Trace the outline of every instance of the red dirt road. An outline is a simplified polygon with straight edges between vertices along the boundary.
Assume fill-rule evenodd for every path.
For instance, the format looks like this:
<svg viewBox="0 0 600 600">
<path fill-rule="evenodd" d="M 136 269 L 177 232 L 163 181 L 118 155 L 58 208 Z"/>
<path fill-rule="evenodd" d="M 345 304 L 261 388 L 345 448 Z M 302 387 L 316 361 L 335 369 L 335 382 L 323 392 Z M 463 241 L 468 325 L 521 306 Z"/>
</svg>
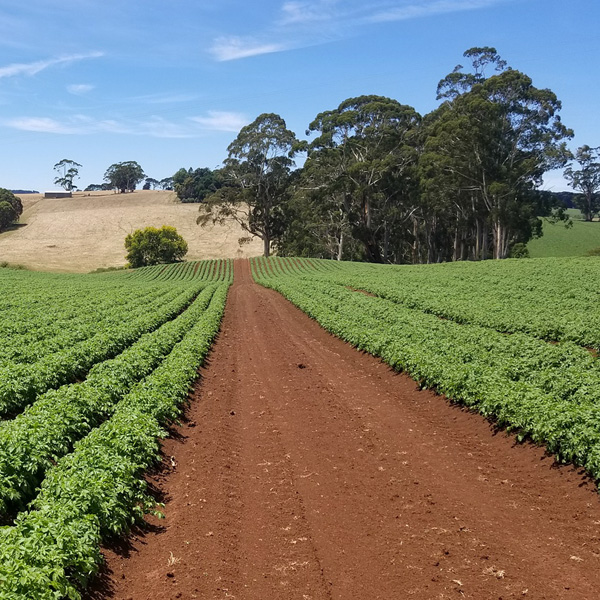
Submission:
<svg viewBox="0 0 600 600">
<path fill-rule="evenodd" d="M 600 598 L 600 501 L 595 487 L 573 468 L 556 467 L 540 448 L 515 444 L 513 438 L 495 432 L 483 418 L 462 410 L 430 392 L 417 390 L 414 382 L 334 338 L 280 296 L 251 282 L 248 262 L 235 261 L 235 283 L 230 292 L 221 334 L 195 391 L 186 422 L 176 430 L 179 435 L 164 442 L 165 468 L 150 481 L 165 495 L 165 520 L 148 519 L 152 526 L 133 536 L 126 548 L 106 550 L 107 568 L 89 598 L 135 599 L 345 600 L 470 598 L 479 600 L 521 598 L 530 600 L 585 599 Z"/>
</svg>

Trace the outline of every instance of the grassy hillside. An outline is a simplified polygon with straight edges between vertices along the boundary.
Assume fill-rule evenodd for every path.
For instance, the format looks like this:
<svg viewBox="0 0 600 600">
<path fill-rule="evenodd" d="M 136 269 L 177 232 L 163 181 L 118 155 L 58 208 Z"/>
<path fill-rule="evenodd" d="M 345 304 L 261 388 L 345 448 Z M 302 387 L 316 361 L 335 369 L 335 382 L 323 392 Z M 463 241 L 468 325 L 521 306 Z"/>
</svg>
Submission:
<svg viewBox="0 0 600 600">
<path fill-rule="evenodd" d="M 600 247 L 600 222 L 586 222 L 581 219 L 581 213 L 577 210 L 569 210 L 570 215 L 573 220 L 573 227 L 568 229 L 562 224 L 555 224 L 544 222 L 543 229 L 544 234 L 542 238 L 531 241 L 528 245 L 530 256 L 534 258 L 559 257 L 586 256 L 589 250 Z"/>
<path fill-rule="evenodd" d="M 156 191 L 137 191 L 131 194 L 116 194 L 109 192 L 77 193 L 71 199 L 44 199 L 42 194 L 21 195 L 25 209 L 18 227 L 0 235 L 0 260 L 39 270 L 71 272 L 87 272 L 100 267 L 125 265 L 124 238 L 129 233 L 144 226 L 174 225 L 190 246 L 186 260 L 197 260 L 215 258 L 232 258 L 253 256 L 262 254 L 262 243 L 258 239 L 240 249 L 237 240 L 243 234 L 238 226 L 200 228 L 196 223 L 198 208 L 197 204 L 180 204 L 172 192 Z"/>
</svg>

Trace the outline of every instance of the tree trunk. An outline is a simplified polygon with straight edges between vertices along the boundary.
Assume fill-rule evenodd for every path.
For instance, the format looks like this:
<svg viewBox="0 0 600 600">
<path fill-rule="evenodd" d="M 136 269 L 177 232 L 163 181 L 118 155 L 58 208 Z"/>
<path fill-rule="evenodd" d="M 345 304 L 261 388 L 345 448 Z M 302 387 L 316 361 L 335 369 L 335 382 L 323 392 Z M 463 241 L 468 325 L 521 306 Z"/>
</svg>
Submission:
<svg viewBox="0 0 600 600">
<path fill-rule="evenodd" d="M 338 247 L 337 257 L 337 261 L 341 261 L 342 259 L 343 254 L 344 234 L 343 229 L 340 233 Z"/>
<path fill-rule="evenodd" d="M 585 209 L 586 207 L 585 216 L 585 220 L 590 222 L 593 220 L 593 216 L 592 203 L 593 203 L 592 194 L 587 194 L 586 192 L 585 197 Z"/>
<path fill-rule="evenodd" d="M 481 259 L 486 260 L 489 255 L 489 231 L 484 222 L 484 226 L 482 228 L 481 255 Z"/>
<path fill-rule="evenodd" d="M 419 245 L 418 240 L 418 227 L 417 220 L 413 215 L 412 219 L 413 225 L 413 241 L 411 251 L 411 261 L 413 265 L 418 263 L 417 255 L 418 257 L 418 249 Z"/>
<path fill-rule="evenodd" d="M 387 264 L 388 263 L 389 247 L 389 228 L 386 220 L 384 223 L 384 233 L 383 256 L 383 262 Z"/>
<path fill-rule="evenodd" d="M 263 253 L 264 257 L 269 257 L 270 255 L 270 239 L 266 234 L 263 238 Z"/>
</svg>

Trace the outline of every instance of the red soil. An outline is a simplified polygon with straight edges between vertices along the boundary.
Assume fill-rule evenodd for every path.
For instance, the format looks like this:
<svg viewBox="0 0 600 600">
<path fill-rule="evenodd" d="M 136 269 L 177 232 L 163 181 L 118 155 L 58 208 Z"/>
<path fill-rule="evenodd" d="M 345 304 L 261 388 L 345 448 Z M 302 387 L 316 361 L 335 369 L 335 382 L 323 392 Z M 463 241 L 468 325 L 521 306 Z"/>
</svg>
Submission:
<svg viewBox="0 0 600 600">
<path fill-rule="evenodd" d="M 149 526 L 135 533 L 123 547 L 106 549 L 107 566 L 87 597 L 143 600 L 148 599 L 372 599 L 595 599 L 600 597 L 600 502 L 595 486 L 576 469 L 558 466 L 537 447 L 516 444 L 513 438 L 497 432 L 481 417 L 463 410 L 428 391 L 418 391 L 413 381 L 331 336 L 276 293 L 252 283 L 247 262 L 237 261 L 223 325 L 208 366 L 202 371 L 186 421 L 164 445 L 163 470 L 149 479 L 165 498 L 165 521 L 148 518 Z"/>
</svg>

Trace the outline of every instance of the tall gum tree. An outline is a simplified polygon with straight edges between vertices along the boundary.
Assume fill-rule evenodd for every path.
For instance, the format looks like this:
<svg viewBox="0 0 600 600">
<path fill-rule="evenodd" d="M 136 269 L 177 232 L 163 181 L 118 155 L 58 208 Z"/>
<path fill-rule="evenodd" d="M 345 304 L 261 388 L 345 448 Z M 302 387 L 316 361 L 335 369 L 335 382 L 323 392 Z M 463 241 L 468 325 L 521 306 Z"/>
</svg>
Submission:
<svg viewBox="0 0 600 600">
<path fill-rule="evenodd" d="M 416 145 L 420 116 L 413 108 L 386 97 L 370 95 L 346 99 L 336 109 L 320 113 L 309 126 L 306 134 L 315 133 L 319 135 L 310 143 L 306 168 L 316 174 L 318 162 L 327 163 L 330 168 L 321 172 L 321 184 L 325 193 L 337 192 L 341 220 L 347 219 L 350 223 L 353 236 L 363 244 L 366 260 L 373 262 L 388 262 L 391 253 L 390 242 L 394 237 L 393 232 L 411 211 L 408 195 L 410 174 L 417 162 L 417 149 Z"/>
<path fill-rule="evenodd" d="M 575 198 L 576 204 L 583 214 L 586 221 L 592 221 L 595 215 L 600 212 L 600 147 L 592 148 L 587 145 L 578 148 L 574 158 L 581 168 L 577 170 L 573 168 L 573 164 L 571 164 L 564 170 L 564 175 L 572 188 L 579 193 Z"/>
<path fill-rule="evenodd" d="M 233 220 L 252 236 L 258 236 L 263 242 L 263 256 L 270 256 L 272 242 L 284 231 L 284 204 L 287 200 L 291 171 L 295 165 L 293 160 L 298 148 L 298 141 L 295 134 L 287 128 L 285 122 L 278 114 L 264 112 L 248 125 L 242 128 L 238 135 L 228 148 L 228 155 L 221 172 L 223 187 L 213 194 L 207 197 L 201 207 L 197 222 L 203 226 L 209 223 L 220 224 Z M 241 237 L 240 244 L 249 239 Z"/>
<path fill-rule="evenodd" d="M 77 188 L 74 184 L 74 179 L 78 178 L 79 169 L 82 165 L 70 159 L 63 159 L 55 164 L 53 168 L 59 175 L 54 179 L 54 183 L 61 186 L 64 189 L 69 192 Z"/>
<path fill-rule="evenodd" d="M 494 48 L 471 48 L 465 54 L 473 63 L 473 73 L 464 73 L 460 65 L 438 85 L 438 98 L 446 100 L 429 121 L 424 152 L 421 162 L 424 188 L 434 192 L 440 201 L 456 215 L 453 259 L 472 258 L 506 258 L 512 245 L 517 242 L 526 242 L 540 230 L 538 189 L 545 171 L 564 167 L 569 155 L 565 142 L 574 134 L 562 124 L 558 113 L 562 105 L 552 90 L 534 88 L 531 78 L 521 72 L 507 67 Z M 469 256 L 463 241 L 474 240 Z M 475 235 L 465 235 L 464 228 L 475 226 Z M 484 70 L 491 67 L 496 72 L 487 78 Z"/>
</svg>

